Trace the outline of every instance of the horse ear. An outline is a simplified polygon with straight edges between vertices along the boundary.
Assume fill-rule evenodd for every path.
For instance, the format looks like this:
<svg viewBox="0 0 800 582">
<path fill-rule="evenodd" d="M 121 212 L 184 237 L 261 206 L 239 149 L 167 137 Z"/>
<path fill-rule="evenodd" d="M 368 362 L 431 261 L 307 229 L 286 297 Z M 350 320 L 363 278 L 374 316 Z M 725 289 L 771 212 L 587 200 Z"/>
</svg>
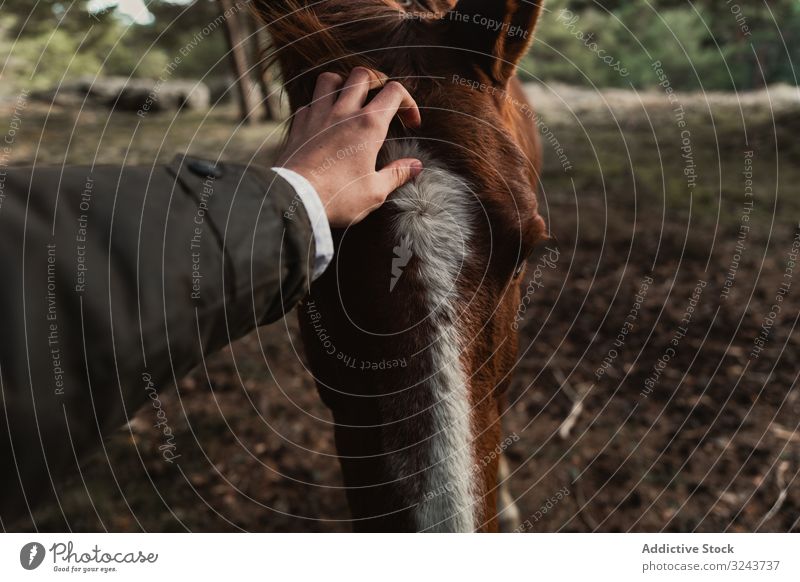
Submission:
<svg viewBox="0 0 800 582">
<path fill-rule="evenodd" d="M 532 43 L 534 28 L 541 12 L 543 0 L 459 0 L 455 6 L 443 19 L 448 22 L 448 42 L 455 42 L 456 46 L 471 52 L 478 65 L 493 79 L 499 84 L 505 84 L 515 73 L 517 64 L 525 54 Z"/>
</svg>

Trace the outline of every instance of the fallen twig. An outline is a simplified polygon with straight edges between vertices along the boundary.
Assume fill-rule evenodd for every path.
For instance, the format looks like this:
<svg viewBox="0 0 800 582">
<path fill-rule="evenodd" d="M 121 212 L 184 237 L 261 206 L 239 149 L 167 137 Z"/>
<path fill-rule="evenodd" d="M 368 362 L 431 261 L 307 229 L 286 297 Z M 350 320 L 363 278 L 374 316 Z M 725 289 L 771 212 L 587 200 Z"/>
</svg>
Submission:
<svg viewBox="0 0 800 582">
<path fill-rule="evenodd" d="M 559 428 L 558 434 L 563 441 L 570 437 L 571 432 L 584 409 L 583 402 L 588 391 L 583 389 L 575 390 L 569 386 L 563 373 L 558 368 L 552 368 L 552 372 L 554 376 L 559 383 L 561 388 L 568 397 L 572 400 L 573 404 L 571 409 L 568 415 Z"/>
<path fill-rule="evenodd" d="M 762 526 L 776 515 L 785 502 L 788 496 L 788 487 L 785 476 L 789 466 L 789 461 L 782 461 L 778 466 L 776 477 L 779 493 L 778 497 L 772 507 L 762 519 L 755 530 L 759 531 Z"/>
</svg>

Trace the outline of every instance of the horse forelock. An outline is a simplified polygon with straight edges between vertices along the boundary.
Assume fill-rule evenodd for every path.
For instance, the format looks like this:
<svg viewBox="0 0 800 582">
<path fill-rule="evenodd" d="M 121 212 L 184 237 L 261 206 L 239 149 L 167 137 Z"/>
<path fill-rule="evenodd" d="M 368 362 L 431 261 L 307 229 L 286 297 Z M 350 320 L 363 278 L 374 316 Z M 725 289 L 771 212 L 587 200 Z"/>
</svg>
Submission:
<svg viewBox="0 0 800 582">
<path fill-rule="evenodd" d="M 408 7 L 395 0 L 326 0 L 315 2 L 300 0 L 263 0 L 253 3 L 255 13 L 265 25 L 271 40 L 263 59 L 271 64 L 278 63 L 283 74 L 286 90 L 293 109 L 309 103 L 317 76 L 325 70 L 347 77 L 355 66 L 380 70 L 391 78 L 401 81 L 410 91 L 414 91 L 420 79 L 436 77 L 427 68 L 427 50 L 415 50 L 415 46 L 436 43 L 436 36 L 430 36 L 430 23 L 441 19 L 450 5 L 450 0 L 415 1 Z"/>
</svg>

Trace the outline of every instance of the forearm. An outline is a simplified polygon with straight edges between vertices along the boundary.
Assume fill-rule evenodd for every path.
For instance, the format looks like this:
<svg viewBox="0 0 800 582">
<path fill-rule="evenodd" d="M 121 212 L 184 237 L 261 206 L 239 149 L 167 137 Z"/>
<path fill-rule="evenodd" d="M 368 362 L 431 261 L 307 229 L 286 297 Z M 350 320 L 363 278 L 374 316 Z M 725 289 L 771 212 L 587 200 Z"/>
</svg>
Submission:
<svg viewBox="0 0 800 582">
<path fill-rule="evenodd" d="M 196 160 L 163 168 L 77 168 L 10 171 L 6 183 L 10 194 L 0 212 L 0 260 L 7 279 L 1 290 L 0 317 L 5 327 L 0 346 L 0 368 L 4 395 L 0 431 L 0 459 L 4 475 L 15 476 L 14 462 L 28 492 L 47 482 L 47 469 L 75 463 L 72 447 L 78 452 L 97 444 L 103 433 L 129 420 L 154 386 L 157 390 L 180 379 L 207 355 L 264 323 L 276 320 L 305 294 L 312 272 L 315 249 L 307 212 L 291 186 L 270 170 L 223 165 L 212 170 Z"/>
</svg>

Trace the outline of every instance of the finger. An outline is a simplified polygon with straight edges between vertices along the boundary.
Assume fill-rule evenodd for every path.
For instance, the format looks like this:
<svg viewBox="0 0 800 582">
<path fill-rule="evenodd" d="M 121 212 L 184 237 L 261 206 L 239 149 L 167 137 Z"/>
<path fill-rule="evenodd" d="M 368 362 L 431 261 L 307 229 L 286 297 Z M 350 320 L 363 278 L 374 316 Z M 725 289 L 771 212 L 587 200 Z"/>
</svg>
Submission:
<svg viewBox="0 0 800 582">
<path fill-rule="evenodd" d="M 392 81 L 387 84 L 371 101 L 369 105 L 364 109 L 365 113 L 369 112 L 373 112 L 380 115 L 387 125 L 391 122 L 392 118 L 397 114 L 405 124 L 411 127 L 419 127 L 421 124 L 421 115 L 418 107 L 415 101 L 406 88 L 396 81 Z"/>
<path fill-rule="evenodd" d="M 301 126 L 306 123 L 309 115 L 310 107 L 308 106 L 299 107 L 292 118 L 292 126 L 294 127 Z"/>
<path fill-rule="evenodd" d="M 369 91 L 383 87 L 387 79 L 385 75 L 377 71 L 363 67 L 355 67 L 351 72 L 341 91 L 338 102 L 344 107 L 355 108 L 361 108 L 366 101 Z"/>
<path fill-rule="evenodd" d="M 320 109 L 324 110 L 330 108 L 336 100 L 338 90 L 342 87 L 344 80 L 341 75 L 331 72 L 325 72 L 319 75 L 316 83 L 311 106 L 315 109 Z"/>
<path fill-rule="evenodd" d="M 412 158 L 393 161 L 378 172 L 380 188 L 379 193 L 384 199 L 392 192 L 405 184 L 420 174 L 423 169 L 422 161 Z"/>
</svg>

